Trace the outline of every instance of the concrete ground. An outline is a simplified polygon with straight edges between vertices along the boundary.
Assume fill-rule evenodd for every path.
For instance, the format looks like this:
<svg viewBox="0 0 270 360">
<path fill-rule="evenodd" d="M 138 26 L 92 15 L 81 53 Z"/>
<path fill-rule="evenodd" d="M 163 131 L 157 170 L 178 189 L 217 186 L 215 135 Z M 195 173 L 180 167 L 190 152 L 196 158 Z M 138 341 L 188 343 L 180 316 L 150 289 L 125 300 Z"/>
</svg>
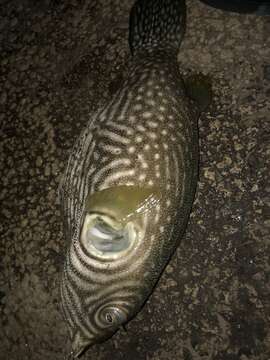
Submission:
<svg viewBox="0 0 270 360">
<path fill-rule="evenodd" d="M 188 25 L 184 42 L 179 53 L 179 67 L 183 73 L 198 72 L 209 74 L 213 82 L 214 100 L 208 112 L 203 114 L 199 122 L 200 138 L 200 176 L 196 199 L 186 235 L 151 297 L 139 315 L 111 339 L 90 349 L 81 359 L 113 360 L 270 360 L 270 218 L 269 214 L 270 194 L 269 176 L 270 150 L 269 134 L 270 108 L 270 17 L 231 14 L 210 8 L 196 0 L 189 0 L 188 5 Z M 1 203 L 0 282 L 0 360 L 64 360 L 68 342 L 68 335 L 59 311 L 58 277 L 66 244 L 63 237 L 57 192 L 58 185 L 71 147 L 80 130 L 100 103 L 106 102 L 120 85 L 131 59 L 127 43 L 128 29 L 128 14 L 133 0 L 98 1 L 94 0 L 26 0 L 19 2 L 2 0 L 0 12 L 0 60 L 1 64 L 0 107 L 0 199 Z"/>
</svg>

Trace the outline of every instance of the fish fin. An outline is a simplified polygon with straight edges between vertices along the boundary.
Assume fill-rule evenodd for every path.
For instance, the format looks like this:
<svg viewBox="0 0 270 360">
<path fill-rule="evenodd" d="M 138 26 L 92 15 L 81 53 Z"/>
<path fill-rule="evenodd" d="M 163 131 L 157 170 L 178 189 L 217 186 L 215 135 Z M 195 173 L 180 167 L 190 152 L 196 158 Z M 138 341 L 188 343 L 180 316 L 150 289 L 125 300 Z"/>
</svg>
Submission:
<svg viewBox="0 0 270 360">
<path fill-rule="evenodd" d="M 185 32 L 186 22 L 186 6 L 184 0 L 172 0 L 168 1 L 160 0 L 137 0 L 132 9 L 130 15 L 129 38 L 130 49 L 133 54 L 142 49 L 144 50 L 163 49 L 169 49 L 177 52 L 179 48 Z"/>
<path fill-rule="evenodd" d="M 184 79 L 185 88 L 187 96 L 193 100 L 195 101 L 198 106 L 200 111 L 205 111 L 209 106 L 212 100 L 212 82 L 210 77 L 211 76 L 200 73 L 199 74 L 195 74 L 191 75 Z"/>
</svg>

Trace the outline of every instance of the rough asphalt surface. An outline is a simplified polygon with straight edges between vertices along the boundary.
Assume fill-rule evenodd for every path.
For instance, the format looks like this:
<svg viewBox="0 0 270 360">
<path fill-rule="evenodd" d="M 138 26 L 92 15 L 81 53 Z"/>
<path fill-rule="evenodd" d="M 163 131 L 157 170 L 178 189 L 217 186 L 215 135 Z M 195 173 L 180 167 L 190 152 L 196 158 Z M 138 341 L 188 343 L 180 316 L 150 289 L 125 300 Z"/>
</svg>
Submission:
<svg viewBox="0 0 270 360">
<path fill-rule="evenodd" d="M 188 5 L 188 25 L 185 39 L 179 54 L 179 67 L 184 74 L 199 72 L 209 74 L 213 82 L 214 98 L 212 105 L 199 121 L 200 141 L 200 176 L 196 199 L 188 228 L 180 246 L 163 275 L 155 291 L 140 314 L 127 325 L 127 332 L 121 330 L 110 340 L 89 350 L 81 359 L 113 360 L 270 360 L 270 187 L 269 183 L 270 161 L 270 17 L 231 14 L 210 8 L 196 0 L 189 0 Z M 58 308 L 58 279 L 65 248 L 57 195 L 59 180 L 74 140 L 95 109 L 110 98 L 121 83 L 131 59 L 127 43 L 128 29 L 128 16 L 133 0 L 98 1 L 26 0 L 20 2 L 3 0 L 0 11 L 0 61 L 1 65 L 0 104 L 0 200 L 1 204 L 0 281 L 0 360 L 64 360 L 68 336 Z"/>
</svg>

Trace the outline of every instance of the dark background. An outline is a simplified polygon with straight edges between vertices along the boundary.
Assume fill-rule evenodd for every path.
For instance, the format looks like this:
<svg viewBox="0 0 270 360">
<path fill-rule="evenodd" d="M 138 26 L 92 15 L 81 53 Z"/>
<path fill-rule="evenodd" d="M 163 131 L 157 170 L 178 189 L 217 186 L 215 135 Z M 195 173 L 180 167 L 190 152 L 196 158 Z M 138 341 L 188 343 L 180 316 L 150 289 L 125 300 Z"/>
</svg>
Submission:
<svg viewBox="0 0 270 360">
<path fill-rule="evenodd" d="M 128 324 L 126 333 L 121 330 L 110 340 L 89 350 L 83 359 L 113 360 L 270 360 L 269 304 L 270 295 L 269 176 L 270 149 L 269 138 L 270 102 L 270 18 L 226 13 L 209 7 L 196 0 L 190 0 L 188 4 L 188 23 L 186 35 L 179 54 L 179 67 L 184 74 L 199 72 L 209 74 L 213 82 L 214 98 L 209 111 L 203 114 L 199 122 L 200 138 L 200 176 L 196 199 L 187 232 L 179 248 L 163 275 L 154 293 L 140 314 Z M 0 59 L 1 63 L 0 106 L 0 200 L 1 204 L 0 281 L 0 360 L 63 360 L 69 336 L 58 310 L 59 296 L 57 282 L 66 245 L 63 236 L 57 196 L 57 188 L 71 147 L 80 130 L 100 104 L 106 102 L 120 85 L 131 59 L 127 43 L 129 10 L 134 2 L 130 0 L 24 1 L 1 1 L 0 14 Z"/>
</svg>

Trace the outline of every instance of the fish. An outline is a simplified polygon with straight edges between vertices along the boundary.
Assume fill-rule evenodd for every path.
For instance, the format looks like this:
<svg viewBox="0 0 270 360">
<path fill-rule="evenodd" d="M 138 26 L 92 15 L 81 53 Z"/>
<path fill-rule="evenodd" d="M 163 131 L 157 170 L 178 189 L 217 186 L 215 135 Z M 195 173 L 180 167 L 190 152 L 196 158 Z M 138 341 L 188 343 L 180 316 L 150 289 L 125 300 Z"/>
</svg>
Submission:
<svg viewBox="0 0 270 360">
<path fill-rule="evenodd" d="M 185 231 L 193 204 L 198 176 L 198 127 L 195 106 L 187 96 L 185 85 L 178 67 L 177 56 L 186 29 L 186 5 L 184 0 L 137 0 L 130 11 L 129 38 L 132 61 L 126 79 L 110 101 L 94 113 L 76 141 L 70 155 L 60 188 L 60 199 L 67 247 L 60 282 L 61 308 L 71 337 L 71 354 L 75 359 L 93 345 L 107 340 L 139 312 L 152 292 L 165 267 L 176 249 Z"/>
</svg>

